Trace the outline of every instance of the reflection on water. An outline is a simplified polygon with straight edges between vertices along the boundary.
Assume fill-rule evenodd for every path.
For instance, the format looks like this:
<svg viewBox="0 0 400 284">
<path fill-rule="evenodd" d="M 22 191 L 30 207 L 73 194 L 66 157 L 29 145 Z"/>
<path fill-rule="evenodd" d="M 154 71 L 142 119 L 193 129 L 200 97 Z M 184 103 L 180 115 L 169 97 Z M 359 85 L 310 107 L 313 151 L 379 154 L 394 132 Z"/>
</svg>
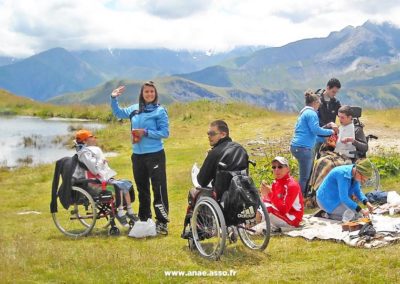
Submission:
<svg viewBox="0 0 400 284">
<path fill-rule="evenodd" d="M 76 129 L 82 127 L 91 130 L 95 130 L 103 127 L 102 124 L 87 121 L 51 119 L 42 119 L 34 117 L 25 117 L 19 116 L 17 117 L 0 117 L 0 166 L 5 167 L 14 167 L 23 164 L 29 164 L 33 165 L 43 163 L 53 162 L 65 156 L 69 156 L 75 153 L 75 149 L 68 149 L 65 144 L 71 145 L 72 144 L 69 138 L 65 136 L 71 133 L 71 129 Z"/>
</svg>

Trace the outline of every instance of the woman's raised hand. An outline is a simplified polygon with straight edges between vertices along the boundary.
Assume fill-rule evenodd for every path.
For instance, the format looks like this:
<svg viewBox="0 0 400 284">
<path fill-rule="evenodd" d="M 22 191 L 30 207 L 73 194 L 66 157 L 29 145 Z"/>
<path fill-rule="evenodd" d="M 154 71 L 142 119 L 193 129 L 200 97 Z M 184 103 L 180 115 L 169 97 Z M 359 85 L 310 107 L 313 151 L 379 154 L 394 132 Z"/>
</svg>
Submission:
<svg viewBox="0 0 400 284">
<path fill-rule="evenodd" d="M 120 96 L 125 90 L 125 86 L 119 86 L 119 87 L 113 90 L 111 96 L 115 98 L 116 97 Z"/>
</svg>

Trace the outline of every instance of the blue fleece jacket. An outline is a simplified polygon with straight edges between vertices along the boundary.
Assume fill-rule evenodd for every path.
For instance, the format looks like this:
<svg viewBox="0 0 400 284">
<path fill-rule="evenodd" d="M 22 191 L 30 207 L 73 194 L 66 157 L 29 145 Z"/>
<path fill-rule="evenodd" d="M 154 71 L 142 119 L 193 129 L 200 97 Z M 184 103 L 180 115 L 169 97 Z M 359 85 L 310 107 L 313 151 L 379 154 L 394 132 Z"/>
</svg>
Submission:
<svg viewBox="0 0 400 284">
<path fill-rule="evenodd" d="M 330 136 L 335 132 L 331 129 L 324 129 L 319 126 L 319 121 L 317 113 L 313 108 L 309 107 L 305 107 L 300 113 L 296 123 L 294 136 L 291 142 L 291 145 L 297 147 L 302 147 L 312 149 L 316 143 L 316 139 L 318 135 L 323 136 Z"/>
<path fill-rule="evenodd" d="M 357 198 L 359 200 L 363 202 L 367 201 L 366 197 L 362 192 L 360 187 L 360 183 L 352 178 L 352 170 L 354 165 L 344 165 L 342 166 L 338 166 L 331 170 L 322 183 L 317 191 L 317 199 L 326 210 L 328 213 L 332 213 L 336 207 L 337 207 L 342 203 L 349 208 L 355 211 L 359 205 L 350 198 L 354 194 Z"/>
<path fill-rule="evenodd" d="M 159 105 L 150 104 L 145 106 L 144 111 L 132 117 L 131 123 L 133 129 L 146 129 L 147 135 L 143 136 L 140 142 L 132 145 L 132 150 L 134 154 L 141 154 L 154 153 L 163 150 L 163 138 L 168 138 L 169 134 L 169 121 L 166 109 Z M 139 104 L 135 104 L 125 108 L 120 108 L 116 98 L 111 98 L 111 106 L 113 114 L 118 118 L 123 119 L 129 118 L 130 114 L 134 111 L 139 109 Z"/>
</svg>

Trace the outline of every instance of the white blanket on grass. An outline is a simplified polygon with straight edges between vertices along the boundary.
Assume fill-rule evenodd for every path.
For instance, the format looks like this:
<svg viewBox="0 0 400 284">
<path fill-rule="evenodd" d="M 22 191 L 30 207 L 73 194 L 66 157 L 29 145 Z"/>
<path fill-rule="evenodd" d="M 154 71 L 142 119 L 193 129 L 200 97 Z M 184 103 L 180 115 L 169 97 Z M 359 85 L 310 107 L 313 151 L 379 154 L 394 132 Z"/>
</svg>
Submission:
<svg viewBox="0 0 400 284">
<path fill-rule="evenodd" d="M 395 242 L 400 241 L 400 218 L 395 218 L 379 215 L 372 215 L 372 221 L 373 225 L 377 232 L 376 236 L 369 240 L 365 237 L 359 237 L 358 235 L 359 231 L 350 232 L 346 231 L 342 231 L 342 222 L 338 221 L 321 218 L 310 215 L 305 215 L 303 218 L 303 225 L 299 228 L 291 230 L 284 229 L 283 234 L 293 237 L 303 237 L 309 240 L 319 239 L 326 240 L 333 240 L 339 242 L 343 242 L 350 246 L 368 248 L 376 248 L 386 246 Z"/>
</svg>

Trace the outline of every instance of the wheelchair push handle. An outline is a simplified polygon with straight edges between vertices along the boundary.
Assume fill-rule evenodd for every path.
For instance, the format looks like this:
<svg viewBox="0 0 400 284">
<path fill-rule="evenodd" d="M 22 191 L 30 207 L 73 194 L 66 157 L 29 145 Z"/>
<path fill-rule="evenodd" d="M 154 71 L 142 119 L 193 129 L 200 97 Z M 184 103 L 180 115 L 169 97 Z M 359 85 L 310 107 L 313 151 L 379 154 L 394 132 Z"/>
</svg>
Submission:
<svg viewBox="0 0 400 284">
<path fill-rule="evenodd" d="M 378 137 L 374 135 L 370 134 L 367 136 L 367 140 L 375 139 L 376 141 L 378 138 Z"/>
<path fill-rule="evenodd" d="M 256 163 L 257 165 L 256 161 L 250 160 L 248 160 L 249 166 L 250 164 L 254 167 L 256 167 Z"/>
</svg>

